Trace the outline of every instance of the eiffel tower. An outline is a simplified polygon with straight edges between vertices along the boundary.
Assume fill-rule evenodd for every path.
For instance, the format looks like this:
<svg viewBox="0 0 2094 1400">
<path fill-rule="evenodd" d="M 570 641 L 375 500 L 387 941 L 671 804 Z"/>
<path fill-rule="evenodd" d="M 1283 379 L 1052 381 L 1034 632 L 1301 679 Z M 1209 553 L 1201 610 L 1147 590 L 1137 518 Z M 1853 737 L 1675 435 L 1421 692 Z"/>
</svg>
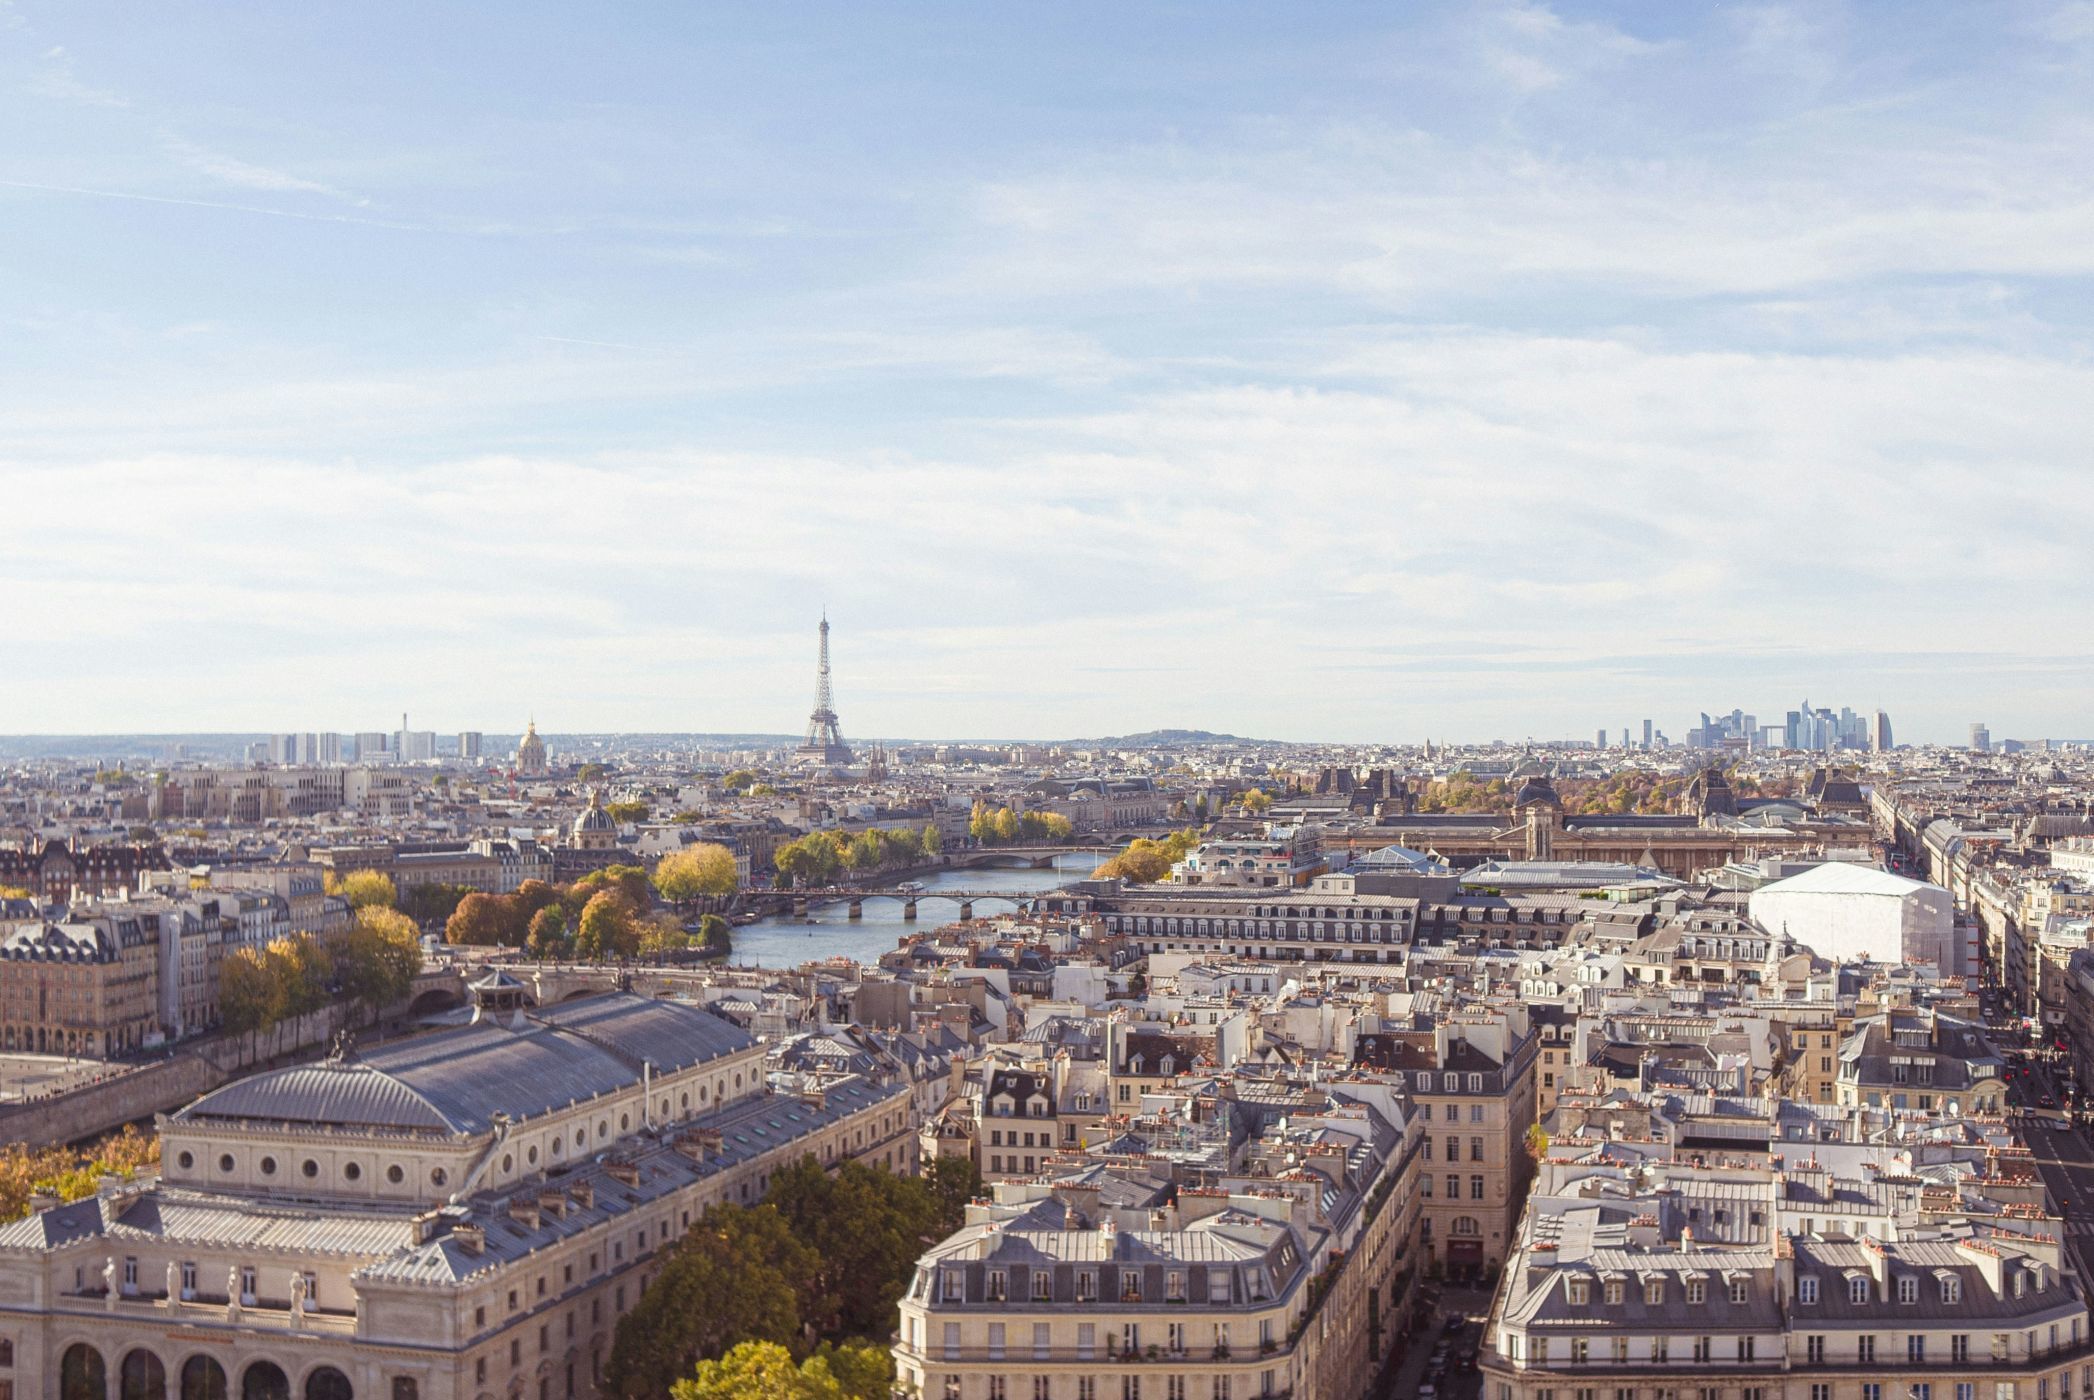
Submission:
<svg viewBox="0 0 2094 1400">
<path fill-rule="evenodd" d="M 805 741 L 795 750 L 795 761 L 826 766 L 842 766 L 852 762 L 852 752 L 843 739 L 832 701 L 829 654 L 829 625 L 824 611 L 820 625 L 820 645 L 815 705 L 808 722 Z"/>
</svg>

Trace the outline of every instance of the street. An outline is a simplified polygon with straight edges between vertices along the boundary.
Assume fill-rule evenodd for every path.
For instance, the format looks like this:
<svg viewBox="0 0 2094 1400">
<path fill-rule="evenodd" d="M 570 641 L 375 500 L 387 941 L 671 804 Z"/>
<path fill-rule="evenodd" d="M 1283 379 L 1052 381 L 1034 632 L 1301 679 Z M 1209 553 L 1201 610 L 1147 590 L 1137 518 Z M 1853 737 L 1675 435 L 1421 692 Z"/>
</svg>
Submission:
<svg viewBox="0 0 2094 1400">
<path fill-rule="evenodd" d="M 2011 1078 L 2010 1098 L 2021 1111 L 2020 1130 L 2056 1209 L 2062 1214 L 2066 1243 L 2071 1249 L 2083 1279 L 2094 1278 L 2094 1248 L 2094 1220 L 2087 1213 L 2094 1204 L 2094 1151 L 2082 1133 L 2030 1108 L 2046 1094 L 2059 1102 L 2048 1072 L 2038 1063 Z"/>
</svg>

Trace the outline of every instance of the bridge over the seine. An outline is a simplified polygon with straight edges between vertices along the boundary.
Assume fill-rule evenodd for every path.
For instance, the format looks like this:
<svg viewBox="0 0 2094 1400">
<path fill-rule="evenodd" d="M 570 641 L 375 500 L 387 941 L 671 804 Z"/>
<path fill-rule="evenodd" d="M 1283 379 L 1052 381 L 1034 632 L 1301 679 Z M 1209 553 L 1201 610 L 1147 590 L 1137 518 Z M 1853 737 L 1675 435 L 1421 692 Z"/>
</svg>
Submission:
<svg viewBox="0 0 2094 1400">
<path fill-rule="evenodd" d="M 849 919 L 862 919 L 865 900 L 886 899 L 900 903 L 904 920 L 917 920 L 919 902 L 947 900 L 958 905 L 958 917 L 963 921 L 973 918 L 973 907 L 976 902 L 1000 901 L 1020 910 L 1027 908 L 1038 895 L 1034 892 L 955 889 L 917 890 L 895 887 L 839 885 L 777 892 L 781 902 L 789 896 L 793 915 L 804 916 L 816 905 L 847 903 Z"/>
</svg>

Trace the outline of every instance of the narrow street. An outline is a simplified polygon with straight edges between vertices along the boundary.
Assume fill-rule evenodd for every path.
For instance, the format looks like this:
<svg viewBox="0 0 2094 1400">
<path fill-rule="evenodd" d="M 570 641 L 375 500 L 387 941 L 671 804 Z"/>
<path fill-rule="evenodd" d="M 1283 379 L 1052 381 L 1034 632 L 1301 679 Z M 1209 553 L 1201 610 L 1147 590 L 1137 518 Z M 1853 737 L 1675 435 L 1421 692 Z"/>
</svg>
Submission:
<svg viewBox="0 0 2094 1400">
<path fill-rule="evenodd" d="M 2039 1064 L 2026 1074 L 2014 1075 L 2009 1097 L 2022 1114 L 2020 1131 L 2054 1204 L 2064 1218 L 2065 1235 L 2083 1279 L 2094 1279 L 2094 1206 L 2094 1151 L 2083 1133 L 2059 1122 L 2038 1108 L 2032 1112 L 2032 1103 L 2047 1094 L 2058 1101 L 2050 1076 Z"/>
</svg>

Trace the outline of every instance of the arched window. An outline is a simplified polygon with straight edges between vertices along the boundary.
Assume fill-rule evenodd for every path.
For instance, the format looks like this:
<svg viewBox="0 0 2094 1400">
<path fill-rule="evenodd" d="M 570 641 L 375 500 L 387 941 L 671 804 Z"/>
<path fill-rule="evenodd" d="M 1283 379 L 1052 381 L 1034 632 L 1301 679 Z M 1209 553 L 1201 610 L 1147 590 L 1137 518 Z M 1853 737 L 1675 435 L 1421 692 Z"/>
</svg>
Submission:
<svg viewBox="0 0 2094 1400">
<path fill-rule="evenodd" d="M 290 1383 L 284 1371 L 273 1362 L 257 1360 L 248 1366 L 242 1376 L 241 1400 L 291 1400 Z"/>
<path fill-rule="evenodd" d="M 1475 1217 L 1462 1216 L 1455 1219 L 1452 1223 L 1450 1233 L 1456 1236 L 1476 1236 L 1481 1234 L 1480 1223 Z"/>
<path fill-rule="evenodd" d="M 92 1346 L 83 1342 L 72 1345 L 64 1352 L 61 1360 L 59 1393 L 62 1400 L 107 1400 L 106 1370 L 102 1355 Z"/>
<path fill-rule="evenodd" d="M 184 1364 L 181 1373 L 180 1400 L 228 1400 L 227 1374 L 215 1359 L 204 1355 L 191 1356 Z"/>
<path fill-rule="evenodd" d="M 350 1382 L 343 1372 L 331 1366 L 324 1365 L 315 1369 L 307 1376 L 304 1387 L 305 1400 L 353 1400 L 353 1392 Z"/>
<path fill-rule="evenodd" d="M 119 1400 L 166 1400 L 166 1379 L 164 1366 L 156 1354 L 144 1348 L 130 1350 L 122 1359 L 119 1370 Z"/>
</svg>

